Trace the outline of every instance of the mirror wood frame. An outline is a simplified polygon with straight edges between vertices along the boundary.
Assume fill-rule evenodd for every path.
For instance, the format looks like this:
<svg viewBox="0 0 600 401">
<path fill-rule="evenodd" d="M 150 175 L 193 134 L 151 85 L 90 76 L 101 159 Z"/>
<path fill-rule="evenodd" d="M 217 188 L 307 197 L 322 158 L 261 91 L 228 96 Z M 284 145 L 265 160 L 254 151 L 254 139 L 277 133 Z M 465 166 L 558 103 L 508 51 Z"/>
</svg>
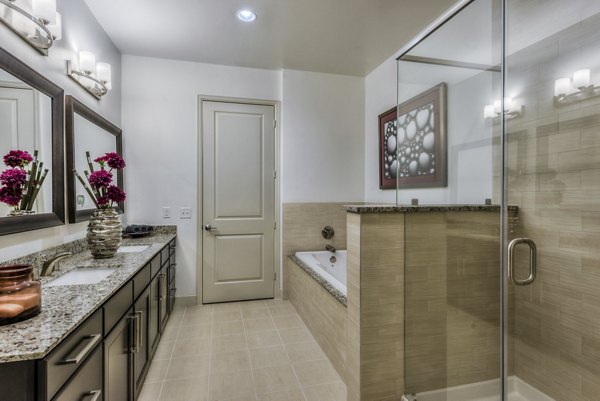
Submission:
<svg viewBox="0 0 600 401">
<path fill-rule="evenodd" d="M 75 168 L 75 114 L 76 114 L 109 133 L 115 137 L 116 148 L 116 152 L 122 156 L 122 130 L 72 96 L 69 95 L 65 97 L 65 123 L 67 158 L 67 195 L 69 223 L 72 224 L 89 220 L 96 208 L 77 210 L 76 199 L 76 178 L 73 172 Z M 117 171 L 117 185 L 124 190 L 123 179 L 123 170 Z M 122 202 L 115 208 L 119 214 L 124 213 L 124 202 Z"/>
<path fill-rule="evenodd" d="M 51 114 L 52 120 L 51 124 L 52 146 L 52 212 L 22 216 L 4 217 L 0 218 L 0 235 L 6 235 L 57 226 L 65 224 L 65 206 L 63 133 L 64 113 L 64 90 L 7 51 L 0 47 L 0 68 L 47 96 L 51 99 Z"/>
</svg>

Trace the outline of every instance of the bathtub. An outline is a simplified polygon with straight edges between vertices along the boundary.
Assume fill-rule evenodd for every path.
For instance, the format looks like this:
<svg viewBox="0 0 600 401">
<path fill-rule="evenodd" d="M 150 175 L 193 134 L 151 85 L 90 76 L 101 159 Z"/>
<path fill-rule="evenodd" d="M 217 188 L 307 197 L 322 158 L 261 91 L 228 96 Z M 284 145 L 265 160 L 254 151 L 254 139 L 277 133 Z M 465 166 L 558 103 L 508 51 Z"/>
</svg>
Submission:
<svg viewBox="0 0 600 401">
<path fill-rule="evenodd" d="M 334 253 L 327 251 L 296 252 L 296 257 L 311 268 L 316 273 L 325 280 L 332 286 L 339 291 L 345 296 L 347 296 L 347 250 L 339 250 Z M 331 260 L 333 256 L 336 260 Z"/>
</svg>

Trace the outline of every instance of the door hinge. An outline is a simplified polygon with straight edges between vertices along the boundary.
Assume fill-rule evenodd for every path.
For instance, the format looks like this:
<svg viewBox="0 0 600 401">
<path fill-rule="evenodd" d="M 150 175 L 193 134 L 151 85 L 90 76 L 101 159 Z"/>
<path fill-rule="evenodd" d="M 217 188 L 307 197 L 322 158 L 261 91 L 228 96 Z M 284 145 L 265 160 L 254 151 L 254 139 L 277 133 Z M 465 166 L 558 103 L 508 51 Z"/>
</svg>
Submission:
<svg viewBox="0 0 600 401">
<path fill-rule="evenodd" d="M 277 177 L 277 170 L 273 170 L 273 178 L 276 179 Z"/>
<path fill-rule="evenodd" d="M 277 120 L 273 120 L 273 127 L 276 128 L 277 126 Z"/>
<path fill-rule="evenodd" d="M 273 228 L 276 229 L 277 229 L 277 224 L 276 220 L 273 224 Z"/>
<path fill-rule="evenodd" d="M 274 280 L 275 282 L 277 278 L 277 274 L 275 271 L 274 276 Z"/>
</svg>

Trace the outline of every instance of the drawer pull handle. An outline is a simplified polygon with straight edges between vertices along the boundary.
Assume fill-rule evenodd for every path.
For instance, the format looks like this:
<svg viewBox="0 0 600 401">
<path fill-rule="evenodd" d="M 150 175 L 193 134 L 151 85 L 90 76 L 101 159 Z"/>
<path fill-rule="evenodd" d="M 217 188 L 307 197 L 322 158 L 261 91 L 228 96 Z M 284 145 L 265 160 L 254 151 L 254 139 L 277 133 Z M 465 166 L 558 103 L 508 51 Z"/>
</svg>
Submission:
<svg viewBox="0 0 600 401">
<path fill-rule="evenodd" d="M 143 311 L 137 311 L 135 313 L 137 317 L 137 322 L 136 320 L 137 325 L 136 332 L 136 352 L 138 352 L 142 349 L 143 345 L 143 330 L 142 325 L 143 315 Z"/>
<path fill-rule="evenodd" d="M 102 393 L 102 391 L 100 390 L 94 390 L 89 392 L 85 395 L 84 395 L 83 399 L 87 399 L 89 397 L 93 397 L 88 400 L 90 401 L 97 401 L 99 400 Z"/>
<path fill-rule="evenodd" d="M 84 359 L 85 359 L 95 346 L 100 342 L 102 338 L 102 334 L 94 334 L 84 338 L 90 340 L 86 346 L 73 358 L 68 358 L 61 361 L 61 364 L 78 364 Z"/>
</svg>

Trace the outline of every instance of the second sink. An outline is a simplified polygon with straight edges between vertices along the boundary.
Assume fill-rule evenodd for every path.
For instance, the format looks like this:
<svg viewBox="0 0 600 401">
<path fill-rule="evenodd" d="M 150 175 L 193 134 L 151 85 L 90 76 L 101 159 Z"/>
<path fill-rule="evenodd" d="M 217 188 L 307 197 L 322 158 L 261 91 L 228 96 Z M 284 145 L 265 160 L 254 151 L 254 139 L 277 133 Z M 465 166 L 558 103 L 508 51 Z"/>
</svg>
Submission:
<svg viewBox="0 0 600 401">
<path fill-rule="evenodd" d="M 116 270 L 112 269 L 75 269 L 49 282 L 44 284 L 44 286 L 48 287 L 72 285 L 85 285 L 98 283 L 102 281 L 112 274 Z"/>
</svg>

